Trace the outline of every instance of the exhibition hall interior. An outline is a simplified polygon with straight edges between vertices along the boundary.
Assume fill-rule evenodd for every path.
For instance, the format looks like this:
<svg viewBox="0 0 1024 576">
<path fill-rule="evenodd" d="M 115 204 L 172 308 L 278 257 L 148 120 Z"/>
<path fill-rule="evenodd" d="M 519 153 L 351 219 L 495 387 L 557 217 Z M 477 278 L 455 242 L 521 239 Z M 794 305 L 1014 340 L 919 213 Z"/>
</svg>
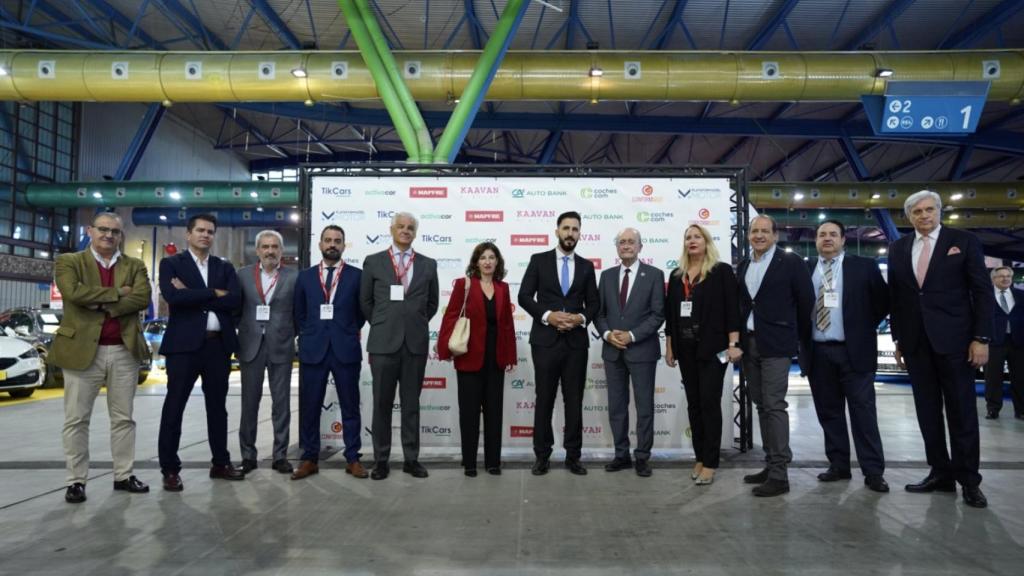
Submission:
<svg viewBox="0 0 1024 576">
<path fill-rule="evenodd" d="M 937 574 L 1008 575 L 1024 567 L 1024 63 L 1024 0 L 0 0 L 0 436 L 0 574 Z"/>
</svg>

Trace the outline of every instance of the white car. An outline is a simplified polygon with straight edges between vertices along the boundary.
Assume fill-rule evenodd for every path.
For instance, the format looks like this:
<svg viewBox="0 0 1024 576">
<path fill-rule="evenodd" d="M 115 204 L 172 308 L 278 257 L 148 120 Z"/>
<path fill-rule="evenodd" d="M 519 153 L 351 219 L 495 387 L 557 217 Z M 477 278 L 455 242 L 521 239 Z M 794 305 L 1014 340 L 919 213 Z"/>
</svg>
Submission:
<svg viewBox="0 0 1024 576">
<path fill-rule="evenodd" d="M 38 351 L 34 346 L 15 336 L 9 328 L 0 332 L 0 391 L 9 393 L 12 398 L 23 398 L 31 396 L 36 388 L 41 387 L 45 377 L 45 365 L 41 364 Z"/>
</svg>

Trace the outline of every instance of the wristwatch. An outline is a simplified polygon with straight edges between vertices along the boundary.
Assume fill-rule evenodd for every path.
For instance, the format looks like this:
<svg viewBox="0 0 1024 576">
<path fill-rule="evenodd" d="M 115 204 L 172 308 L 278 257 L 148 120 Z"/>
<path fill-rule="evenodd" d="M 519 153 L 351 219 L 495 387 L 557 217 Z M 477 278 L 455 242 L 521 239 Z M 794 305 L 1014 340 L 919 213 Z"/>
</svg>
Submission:
<svg viewBox="0 0 1024 576">
<path fill-rule="evenodd" d="M 991 338 L 982 336 L 973 336 L 973 341 L 983 344 L 989 344 L 991 340 Z"/>
<path fill-rule="evenodd" d="M 728 344 L 729 348 L 738 348 L 739 346 L 739 342 L 731 342 Z"/>
</svg>

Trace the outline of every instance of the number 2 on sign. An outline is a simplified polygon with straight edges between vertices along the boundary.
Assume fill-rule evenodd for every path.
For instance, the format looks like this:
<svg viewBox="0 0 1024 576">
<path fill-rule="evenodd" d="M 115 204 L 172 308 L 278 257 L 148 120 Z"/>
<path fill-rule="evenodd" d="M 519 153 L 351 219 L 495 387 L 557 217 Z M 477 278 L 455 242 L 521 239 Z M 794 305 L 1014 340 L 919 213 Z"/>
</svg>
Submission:
<svg viewBox="0 0 1024 576">
<path fill-rule="evenodd" d="M 960 112 L 963 116 L 963 120 L 962 129 L 967 130 L 969 126 L 971 113 L 972 111 L 972 106 L 968 105 L 961 109 Z"/>
</svg>

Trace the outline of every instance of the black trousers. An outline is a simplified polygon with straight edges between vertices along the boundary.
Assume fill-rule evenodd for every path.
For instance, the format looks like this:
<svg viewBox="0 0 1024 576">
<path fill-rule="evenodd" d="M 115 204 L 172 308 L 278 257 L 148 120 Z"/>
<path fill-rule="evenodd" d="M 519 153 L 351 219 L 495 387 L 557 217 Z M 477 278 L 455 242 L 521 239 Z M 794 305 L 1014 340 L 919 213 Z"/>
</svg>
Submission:
<svg viewBox="0 0 1024 576">
<path fill-rule="evenodd" d="M 468 469 L 476 469 L 480 430 L 481 413 L 483 414 L 484 430 L 484 456 L 485 468 L 500 468 L 501 461 L 504 371 L 492 361 L 486 361 L 481 370 L 473 372 L 457 371 L 459 415 L 461 436 L 462 466 Z"/>
<path fill-rule="evenodd" d="M 989 360 L 984 369 L 985 383 L 985 397 L 988 411 L 998 415 L 1002 407 L 1003 401 L 1004 364 L 1008 364 L 1011 384 L 1011 397 L 1013 402 L 1014 414 L 1018 416 L 1024 414 L 1024 346 L 1019 346 L 1008 341 L 1004 344 L 1000 345 L 989 344 Z"/>
<path fill-rule="evenodd" d="M 532 356 L 535 369 L 536 393 L 533 446 L 537 458 L 550 458 L 554 441 L 551 419 L 558 390 L 561 384 L 565 416 L 563 444 L 568 459 L 580 459 L 582 444 L 582 402 L 586 376 L 588 350 L 571 348 L 564 337 L 559 337 L 553 346 L 531 346 Z"/>
<path fill-rule="evenodd" d="M 224 347 L 222 338 L 206 338 L 205 344 L 197 353 L 166 354 L 167 391 L 162 410 L 158 439 L 158 450 L 160 467 L 163 474 L 180 473 L 181 462 L 178 456 L 183 417 L 187 402 L 197 378 L 201 378 L 205 403 L 208 439 L 212 456 L 212 465 L 230 465 L 230 455 L 227 448 L 227 421 L 226 400 L 230 370 L 230 356 Z"/>
<path fill-rule="evenodd" d="M 973 367 L 967 362 L 967 349 L 951 354 L 938 354 L 925 337 L 914 351 L 903 354 L 910 376 L 919 426 L 924 440 L 927 461 L 934 473 L 942 477 L 954 479 L 963 486 L 978 486 L 982 479 L 979 472 L 980 458 L 980 440 Z M 946 444 L 946 424 L 948 424 L 952 458 Z"/>
<path fill-rule="evenodd" d="M 809 381 L 818 419 L 824 433 L 825 451 L 830 466 L 842 471 L 851 471 L 851 453 L 846 414 L 848 404 L 854 445 L 861 470 L 865 476 L 884 474 L 884 454 L 878 426 L 873 372 L 858 372 L 853 370 L 845 343 L 815 343 Z"/>
<path fill-rule="evenodd" d="M 722 424 L 721 402 L 726 366 L 716 358 L 709 360 L 697 359 L 697 341 L 680 340 L 678 344 L 679 358 L 677 358 L 687 401 L 687 408 L 692 440 L 696 461 L 709 468 L 716 469 L 720 466 L 720 455 Z"/>
</svg>

